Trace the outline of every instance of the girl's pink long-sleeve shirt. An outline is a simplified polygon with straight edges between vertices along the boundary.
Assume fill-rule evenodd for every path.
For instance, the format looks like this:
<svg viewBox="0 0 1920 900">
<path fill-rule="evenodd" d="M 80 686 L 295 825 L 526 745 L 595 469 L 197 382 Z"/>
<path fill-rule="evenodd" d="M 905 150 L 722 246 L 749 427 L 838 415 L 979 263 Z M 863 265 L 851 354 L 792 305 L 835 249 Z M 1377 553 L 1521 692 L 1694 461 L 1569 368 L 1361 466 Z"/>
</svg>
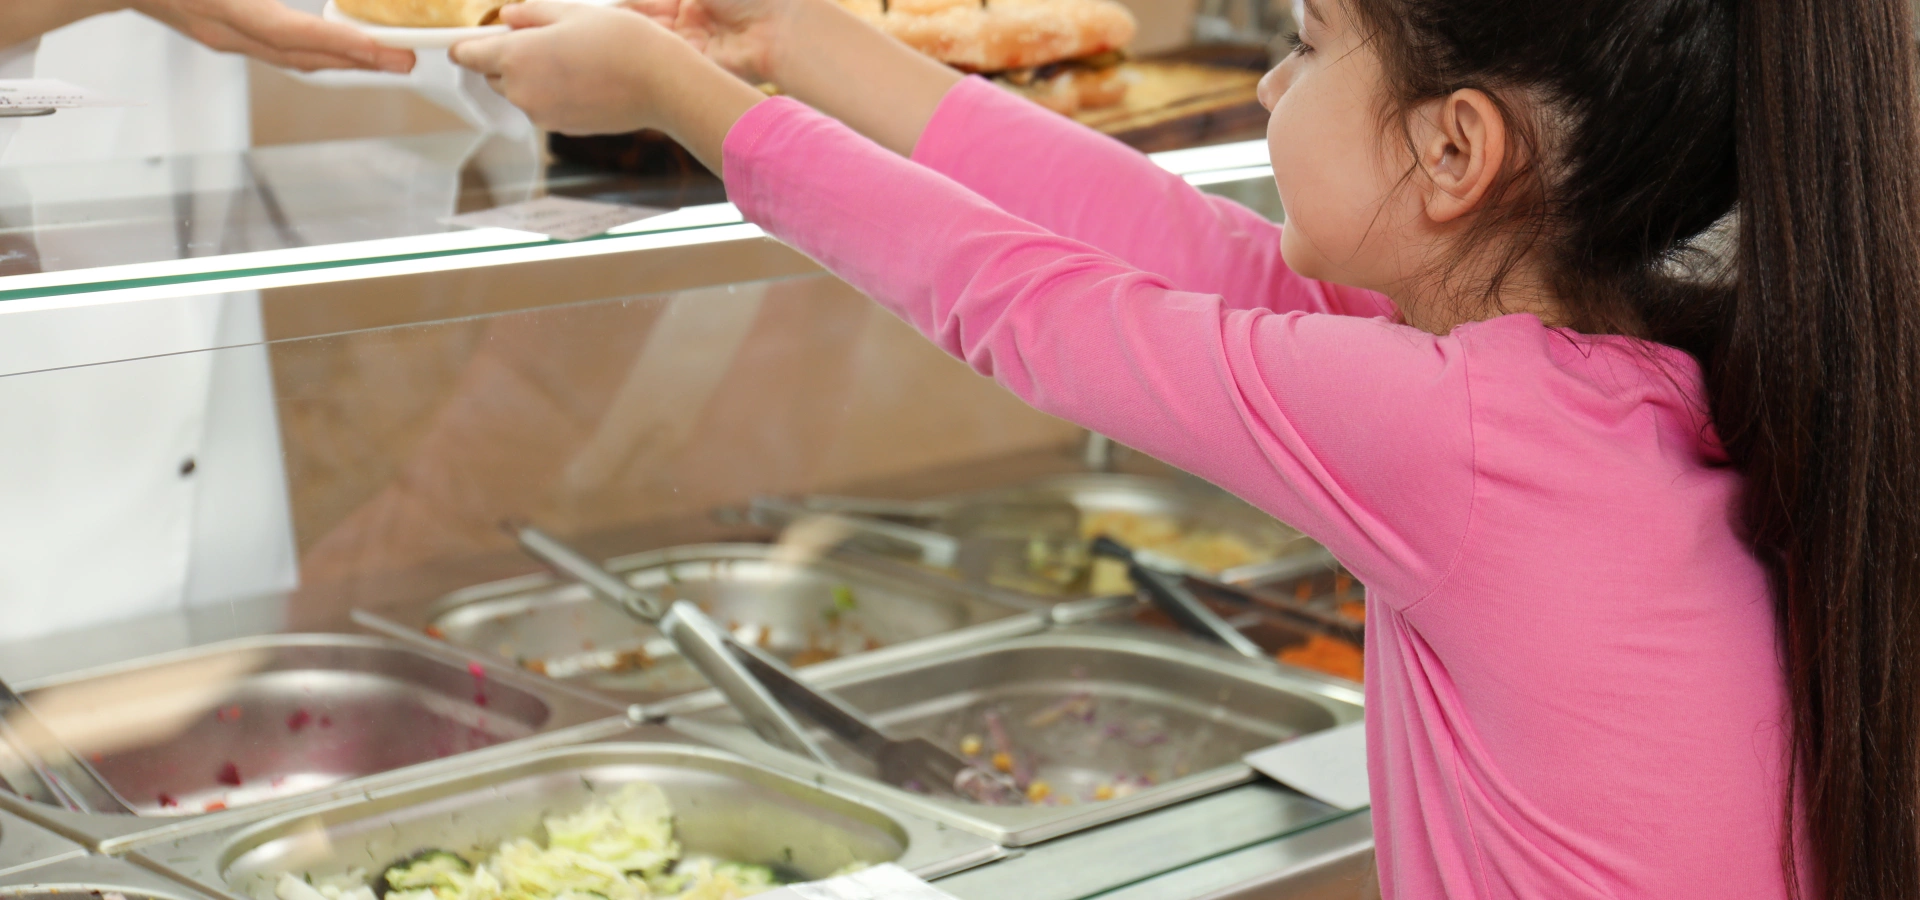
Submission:
<svg viewBox="0 0 1920 900">
<path fill-rule="evenodd" d="M 1031 404 L 1206 477 L 1322 542 L 1368 586 L 1367 726 L 1378 863 L 1386 898 L 1768 898 L 1784 896 L 1785 695 L 1764 571 L 1736 534 L 1740 485 L 1704 422 L 1697 365 L 1668 347 L 1554 331 L 1530 315 L 1502 316 L 1436 336 L 1397 323 L 1385 297 L 1299 277 L 1282 262 L 1279 228 L 1246 209 L 1200 192 L 1123 146 L 971 78 L 946 97 L 909 162 L 790 99 L 756 105 L 726 138 L 724 165 L 730 196 L 750 220 L 822 263 Z"/>
</svg>

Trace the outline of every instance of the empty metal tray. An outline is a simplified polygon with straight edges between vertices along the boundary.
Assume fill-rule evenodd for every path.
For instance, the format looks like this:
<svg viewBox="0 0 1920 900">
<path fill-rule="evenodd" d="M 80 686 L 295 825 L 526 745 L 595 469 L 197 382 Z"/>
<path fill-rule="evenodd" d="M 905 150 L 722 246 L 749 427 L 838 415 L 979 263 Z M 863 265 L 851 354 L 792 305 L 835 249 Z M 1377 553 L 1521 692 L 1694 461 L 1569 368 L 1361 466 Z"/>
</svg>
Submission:
<svg viewBox="0 0 1920 900">
<path fill-rule="evenodd" d="M 507 668 L 490 668 L 382 638 L 342 635 L 286 635 L 231 641 L 27 685 L 22 694 L 65 743 L 90 759 L 109 783 L 134 806 L 137 816 L 80 814 L 41 806 L 7 793 L 0 800 L 15 811 L 109 851 L 123 837 L 232 811 L 283 806 L 310 792 L 350 788 L 355 782 L 466 753 L 533 739 L 564 741 L 611 732 L 626 724 L 619 708 L 550 689 Z"/>
<path fill-rule="evenodd" d="M 886 670 L 832 675 L 819 681 L 896 733 L 921 735 L 996 765 L 995 718 L 1011 746 L 1006 764 L 1028 783 L 1045 782 L 1033 795 L 1040 804 L 1023 807 L 992 807 L 909 793 L 854 774 L 872 771 L 850 752 L 839 758 L 843 773 L 773 750 L 742 728 L 730 710 L 710 700 L 696 710 L 687 703 L 669 723 L 693 735 L 835 783 L 851 784 L 870 794 L 1012 846 L 1034 843 L 1246 781 L 1254 773 L 1239 760 L 1249 751 L 1361 718 L 1360 691 L 1335 683 L 1252 665 L 1175 637 L 1095 626 L 1078 626 L 901 664 Z"/>
<path fill-rule="evenodd" d="M 327 877 L 359 868 L 375 871 L 395 859 L 432 847 L 476 857 L 509 838 L 538 836 L 542 818 L 579 808 L 591 798 L 636 781 L 659 785 L 673 806 L 676 835 L 687 852 L 767 865 L 792 878 L 820 879 L 851 863 L 896 862 L 924 877 L 936 877 L 998 858 L 1004 853 L 988 841 L 818 787 L 731 754 L 683 743 L 614 743 L 544 751 L 520 759 L 322 806 L 237 829 L 143 848 L 138 855 L 207 887 L 261 900 L 274 900 L 273 884 L 282 872 Z"/>
<path fill-rule="evenodd" d="M 832 556 L 807 559 L 785 558 L 780 547 L 755 544 L 689 545 L 613 559 L 605 565 L 643 591 L 666 598 L 692 600 L 739 639 L 760 645 L 794 664 L 802 666 L 930 637 L 1010 615 L 1015 611 L 937 581 L 904 577 Z M 546 575 L 535 575 L 467 589 L 441 599 L 429 611 L 422 631 L 431 636 L 630 703 L 647 703 L 705 688 L 705 682 L 654 629 L 593 596 L 583 586 L 560 584 Z"/>
</svg>

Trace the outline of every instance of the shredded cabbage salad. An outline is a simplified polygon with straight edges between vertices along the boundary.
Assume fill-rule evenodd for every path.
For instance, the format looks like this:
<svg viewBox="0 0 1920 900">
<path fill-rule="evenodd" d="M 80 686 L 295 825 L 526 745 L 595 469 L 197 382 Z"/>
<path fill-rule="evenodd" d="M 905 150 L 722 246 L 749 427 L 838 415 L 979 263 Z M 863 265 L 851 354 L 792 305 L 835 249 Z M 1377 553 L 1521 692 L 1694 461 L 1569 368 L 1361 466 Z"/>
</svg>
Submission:
<svg viewBox="0 0 1920 900">
<path fill-rule="evenodd" d="M 282 874 L 274 890 L 278 900 L 736 900 L 775 888 L 780 884 L 769 867 L 686 855 L 674 834 L 671 808 L 665 794 L 655 785 L 634 782 L 572 814 L 545 818 L 546 844 L 525 838 L 508 839 L 478 865 L 448 850 L 428 849 L 393 864 L 372 878 L 364 870 L 318 879 Z"/>
</svg>

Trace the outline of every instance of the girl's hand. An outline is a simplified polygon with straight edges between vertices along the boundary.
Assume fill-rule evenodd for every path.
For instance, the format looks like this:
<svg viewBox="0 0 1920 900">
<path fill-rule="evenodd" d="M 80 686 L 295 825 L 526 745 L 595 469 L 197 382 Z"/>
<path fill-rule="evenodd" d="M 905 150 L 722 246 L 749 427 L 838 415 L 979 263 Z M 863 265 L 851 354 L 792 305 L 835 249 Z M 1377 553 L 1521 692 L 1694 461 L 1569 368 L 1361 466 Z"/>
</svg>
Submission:
<svg viewBox="0 0 1920 900">
<path fill-rule="evenodd" d="M 728 70 L 751 82 L 774 81 L 772 61 L 776 39 L 782 30 L 781 23 L 794 3 L 807 0 L 626 0 L 625 7 L 643 14 L 670 29 Z"/>
<path fill-rule="evenodd" d="M 649 18 L 630 10 L 548 0 L 537 0 L 505 6 L 501 20 L 515 29 L 512 33 L 464 42 L 451 49 L 452 61 L 485 76 L 497 92 L 523 110 L 542 129 L 571 134 L 609 134 L 656 128 L 677 140 L 716 173 L 720 171 L 720 147 L 734 122 L 764 96 L 756 89 L 726 72 L 681 38 Z"/>
<path fill-rule="evenodd" d="M 646 18 L 626 10 L 573 3 L 529 2 L 504 6 L 500 20 L 514 28 L 514 33 L 462 42 L 451 49 L 453 62 L 484 75 L 497 92 L 526 112 L 539 128 L 570 134 L 609 134 L 658 127 L 659 103 L 656 98 L 660 70 L 673 68 L 676 60 L 693 54 L 685 43 Z"/>
</svg>

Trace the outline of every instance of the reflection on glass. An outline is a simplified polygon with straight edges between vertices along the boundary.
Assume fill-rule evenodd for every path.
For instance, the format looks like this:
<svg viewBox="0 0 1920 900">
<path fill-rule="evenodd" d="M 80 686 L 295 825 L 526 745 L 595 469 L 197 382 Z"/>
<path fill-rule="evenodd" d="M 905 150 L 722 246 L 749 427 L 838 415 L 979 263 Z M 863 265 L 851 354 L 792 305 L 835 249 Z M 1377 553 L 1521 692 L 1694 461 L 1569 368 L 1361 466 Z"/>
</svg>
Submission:
<svg viewBox="0 0 1920 900">
<path fill-rule="evenodd" d="M 18 166 L 0 170 L 0 276 L 65 271 L 432 234 L 453 230 L 443 219 L 549 194 L 669 209 L 724 201 L 719 181 L 702 173 L 647 178 L 565 164 L 548 168 L 534 142 L 466 133 L 266 147 L 240 152 L 63 165 Z"/>
</svg>

